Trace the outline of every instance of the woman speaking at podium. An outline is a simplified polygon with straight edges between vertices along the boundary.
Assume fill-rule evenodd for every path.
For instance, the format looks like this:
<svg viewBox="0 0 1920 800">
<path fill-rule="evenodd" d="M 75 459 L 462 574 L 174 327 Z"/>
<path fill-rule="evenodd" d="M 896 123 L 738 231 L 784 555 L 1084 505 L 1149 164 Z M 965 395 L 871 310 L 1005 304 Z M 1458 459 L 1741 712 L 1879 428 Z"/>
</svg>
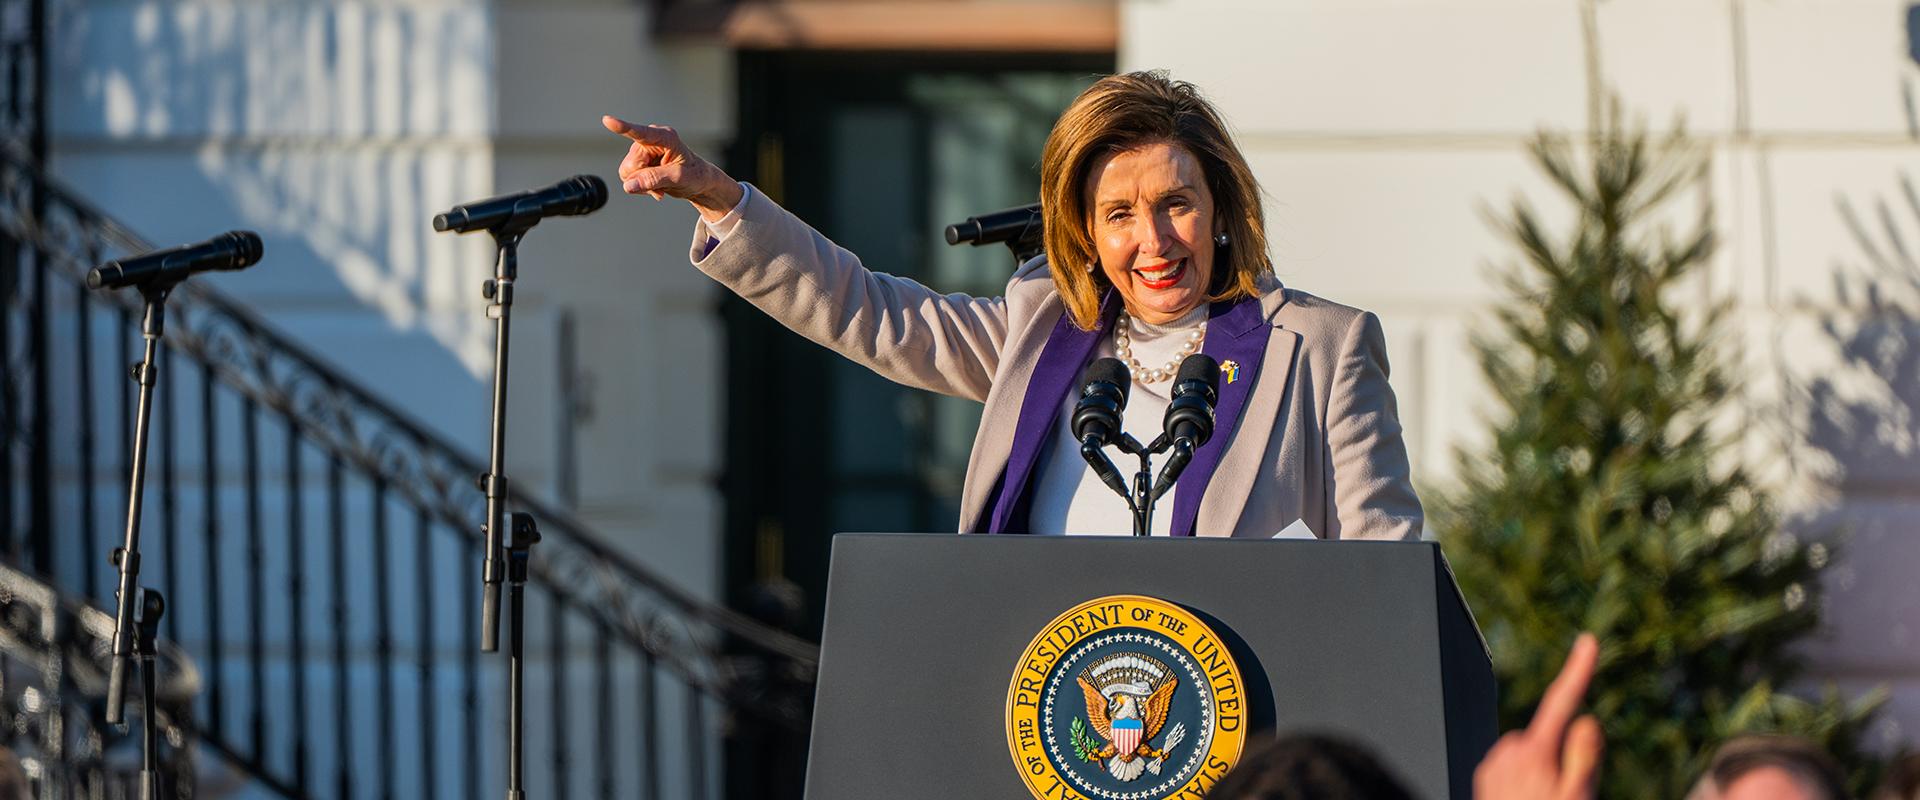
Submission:
<svg viewBox="0 0 1920 800">
<path fill-rule="evenodd" d="M 1086 466 L 1069 426 L 1082 369 L 1097 358 L 1118 357 L 1133 376 L 1121 426 L 1143 443 L 1159 435 L 1176 369 L 1186 355 L 1204 351 L 1220 364 L 1215 430 L 1153 514 L 1154 534 L 1269 537 L 1300 520 L 1320 538 L 1417 538 L 1423 511 L 1413 490 L 1377 317 L 1279 284 L 1268 261 L 1259 187 L 1218 113 L 1190 84 L 1144 71 L 1107 77 L 1088 88 L 1064 112 L 1048 137 L 1040 170 L 1046 253 L 1019 268 L 1001 298 L 942 294 L 911 280 L 875 271 L 755 190 L 690 151 L 670 128 L 604 117 L 605 127 L 632 140 L 618 172 L 626 192 L 685 198 L 700 212 L 690 256 L 695 266 L 787 327 L 896 382 L 986 404 L 965 475 L 959 529 L 964 532 L 1121 534 L 1133 528 L 1127 505 Z"/>
</svg>

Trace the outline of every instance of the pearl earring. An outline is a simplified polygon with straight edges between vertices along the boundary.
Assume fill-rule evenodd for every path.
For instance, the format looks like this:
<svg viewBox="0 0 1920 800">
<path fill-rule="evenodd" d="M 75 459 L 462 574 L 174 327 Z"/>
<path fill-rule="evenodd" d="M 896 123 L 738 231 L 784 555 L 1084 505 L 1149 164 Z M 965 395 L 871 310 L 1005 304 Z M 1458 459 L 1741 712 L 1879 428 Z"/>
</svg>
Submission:
<svg viewBox="0 0 1920 800">
<path fill-rule="evenodd" d="M 1214 238 L 1216 245 L 1223 247 L 1227 246 L 1229 242 L 1229 237 L 1227 233 L 1223 232 L 1217 234 Z"/>
</svg>

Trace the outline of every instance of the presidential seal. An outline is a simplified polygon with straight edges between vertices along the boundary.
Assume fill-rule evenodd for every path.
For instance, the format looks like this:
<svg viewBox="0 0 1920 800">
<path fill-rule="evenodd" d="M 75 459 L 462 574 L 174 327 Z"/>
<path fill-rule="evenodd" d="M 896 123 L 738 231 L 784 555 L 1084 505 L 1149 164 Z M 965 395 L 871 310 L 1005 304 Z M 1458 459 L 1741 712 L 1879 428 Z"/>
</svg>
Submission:
<svg viewBox="0 0 1920 800">
<path fill-rule="evenodd" d="M 1014 671 L 1007 704 L 1007 735 L 1013 762 L 1030 790 L 1038 800 L 1159 800 L 1163 798 L 1199 798 L 1236 763 L 1245 741 L 1246 712 L 1240 673 L 1220 637 L 1187 609 L 1145 596 L 1115 595 L 1087 601 L 1054 619 L 1027 647 Z"/>
</svg>

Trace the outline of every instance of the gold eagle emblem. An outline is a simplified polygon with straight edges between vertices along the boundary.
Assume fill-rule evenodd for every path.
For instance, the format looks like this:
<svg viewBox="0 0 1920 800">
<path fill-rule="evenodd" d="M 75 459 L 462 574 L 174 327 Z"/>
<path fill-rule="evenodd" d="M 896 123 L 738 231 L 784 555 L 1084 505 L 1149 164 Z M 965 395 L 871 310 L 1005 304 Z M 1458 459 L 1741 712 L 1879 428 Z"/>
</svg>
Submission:
<svg viewBox="0 0 1920 800">
<path fill-rule="evenodd" d="M 1082 756 L 1086 761 L 1105 762 L 1109 773 L 1121 781 L 1132 781 L 1145 771 L 1158 775 L 1168 754 L 1184 736 L 1184 726 L 1176 725 L 1159 749 L 1151 745 L 1166 722 L 1179 681 L 1169 670 L 1156 659 L 1137 653 L 1115 653 L 1092 663 L 1076 679 L 1084 695 L 1089 723 L 1101 741 L 1097 747 L 1087 748 Z"/>
</svg>

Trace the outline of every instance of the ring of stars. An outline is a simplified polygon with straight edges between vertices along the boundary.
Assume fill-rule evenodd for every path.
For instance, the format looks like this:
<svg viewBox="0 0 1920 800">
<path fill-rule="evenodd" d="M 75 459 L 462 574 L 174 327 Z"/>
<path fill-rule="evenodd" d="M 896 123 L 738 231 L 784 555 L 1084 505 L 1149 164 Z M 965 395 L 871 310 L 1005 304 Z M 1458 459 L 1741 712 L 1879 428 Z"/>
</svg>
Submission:
<svg viewBox="0 0 1920 800">
<path fill-rule="evenodd" d="M 1113 632 L 1087 640 L 1057 663 L 1046 686 L 1041 716 L 1047 753 L 1058 771 L 1069 779 L 1082 791 L 1101 800 L 1153 800 L 1183 785 L 1199 767 L 1211 743 L 1214 726 L 1214 700 L 1211 686 L 1202 672 L 1186 653 L 1162 636 L 1143 632 Z M 1113 644 L 1134 644 L 1160 651 L 1182 674 L 1187 684 L 1201 693 L 1201 722 L 1180 745 L 1187 750 L 1188 756 L 1178 769 L 1163 772 L 1167 777 L 1161 784 L 1139 791 L 1117 792 L 1092 785 L 1080 772 L 1079 764 L 1061 753 L 1053 722 L 1055 698 L 1076 664 L 1093 651 Z M 1104 774 L 1104 766 L 1096 766 Z"/>
</svg>

